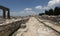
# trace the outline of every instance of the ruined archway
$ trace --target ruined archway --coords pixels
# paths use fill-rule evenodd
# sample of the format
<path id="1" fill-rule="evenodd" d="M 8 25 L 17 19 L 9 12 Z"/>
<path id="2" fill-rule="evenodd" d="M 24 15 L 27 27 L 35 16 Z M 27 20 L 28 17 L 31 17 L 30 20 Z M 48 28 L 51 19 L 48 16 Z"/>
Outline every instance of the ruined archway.
<path id="1" fill-rule="evenodd" d="M 3 7 L 5 6 L 0 6 L 0 9 L 4 10 L 3 11 L 3 17 L 5 20 L 6 16 L 9 20 L 10 18 L 10 12 L 9 8 Z M 6 14 L 6 10 L 7 12 L 7 17 Z"/>

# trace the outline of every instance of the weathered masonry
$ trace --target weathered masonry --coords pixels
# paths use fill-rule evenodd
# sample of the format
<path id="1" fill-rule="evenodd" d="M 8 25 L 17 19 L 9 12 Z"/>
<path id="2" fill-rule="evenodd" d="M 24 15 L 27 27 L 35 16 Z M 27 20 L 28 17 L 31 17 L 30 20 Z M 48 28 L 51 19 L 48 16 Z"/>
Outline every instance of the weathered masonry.
<path id="1" fill-rule="evenodd" d="M 28 17 L 27 19 L 23 19 L 19 20 L 15 19 L 18 20 L 10 23 L 6 23 L 6 25 L 0 25 L 0 36 L 10 36 L 16 31 L 20 28 L 21 28 L 21 24 L 25 24 L 29 19 Z"/>
<path id="2" fill-rule="evenodd" d="M 5 6 L 0 6 L 0 9 L 4 10 L 3 11 L 3 18 L 5 19 L 7 17 L 9 20 L 10 18 L 10 12 L 9 8 L 3 7 Z M 7 12 L 7 16 L 6 17 L 6 12 Z"/>

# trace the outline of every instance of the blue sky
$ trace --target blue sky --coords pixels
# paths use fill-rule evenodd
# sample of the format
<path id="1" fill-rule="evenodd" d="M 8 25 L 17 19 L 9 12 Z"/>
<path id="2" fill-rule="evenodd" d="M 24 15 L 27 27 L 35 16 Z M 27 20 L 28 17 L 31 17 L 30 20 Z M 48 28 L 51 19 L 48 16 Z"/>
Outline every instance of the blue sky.
<path id="1" fill-rule="evenodd" d="M 0 5 L 2 5 L 10 8 L 12 12 L 13 11 L 14 12 L 23 10 L 25 8 L 33 8 L 38 5 L 46 5 L 49 0 L 0 0 Z M 44 3 L 43 4 L 43 2 L 44 2 Z"/>
<path id="2" fill-rule="evenodd" d="M 10 15 L 13 15 L 14 14 L 15 15 L 16 12 L 16 15 L 19 15 L 20 12 L 20 15 L 24 14 L 24 12 L 25 12 L 25 15 L 26 15 L 26 11 L 24 11 L 24 9 L 28 10 L 29 13 L 31 12 L 32 13 L 32 12 L 39 13 L 42 12 L 44 9 L 42 10 L 42 7 L 44 7 L 44 8 L 47 7 L 48 8 L 47 6 L 49 5 L 49 7 L 52 6 L 50 4 L 53 4 L 54 5 L 53 3 L 51 3 L 50 1 L 54 2 L 54 1 L 56 1 L 56 0 L 0 0 L 0 5 L 3 5 L 3 6 L 10 8 L 11 13 L 14 13 Z M 37 10 L 38 12 L 36 12 Z M 41 8 L 39 9 L 39 8 Z M 33 11 L 31 12 L 31 11 Z M 22 12 L 22 14 L 21 13 Z M 49 2 L 50 2 L 50 3 Z M 36 9 L 35 9 L 36 8 Z M 30 9 L 30 10 L 29 10 Z M 41 10 L 42 10 L 42 11 Z"/>

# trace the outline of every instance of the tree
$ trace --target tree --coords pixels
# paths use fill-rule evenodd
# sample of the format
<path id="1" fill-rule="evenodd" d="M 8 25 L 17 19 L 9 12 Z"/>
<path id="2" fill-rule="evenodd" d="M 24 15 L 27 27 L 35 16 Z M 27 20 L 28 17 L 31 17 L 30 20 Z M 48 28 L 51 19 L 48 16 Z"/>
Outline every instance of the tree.
<path id="1" fill-rule="evenodd" d="M 59 7 L 55 7 L 54 11 L 54 15 L 60 15 L 60 8 Z"/>
<path id="2" fill-rule="evenodd" d="M 45 14 L 48 15 L 48 11 L 46 10 L 45 9 Z"/>
<path id="3" fill-rule="evenodd" d="M 39 16 L 44 15 L 44 13 L 39 13 Z"/>
<path id="4" fill-rule="evenodd" d="M 53 15 L 54 13 L 53 14 L 53 9 L 50 9 L 49 11 L 49 15 Z"/>
<path id="5" fill-rule="evenodd" d="M 53 9 L 48 10 L 50 11 L 45 10 L 45 14 L 48 15 L 53 15 Z"/>

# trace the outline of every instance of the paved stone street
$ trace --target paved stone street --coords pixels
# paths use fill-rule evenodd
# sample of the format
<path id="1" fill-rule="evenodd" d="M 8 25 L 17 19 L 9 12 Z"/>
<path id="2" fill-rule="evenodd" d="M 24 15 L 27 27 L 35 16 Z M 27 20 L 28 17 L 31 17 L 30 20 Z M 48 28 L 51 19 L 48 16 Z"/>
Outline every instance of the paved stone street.
<path id="1" fill-rule="evenodd" d="M 31 17 L 27 23 L 26 24 L 27 27 L 24 29 L 20 29 L 13 34 L 13 36 L 60 36 L 60 34 L 59 34 L 52 29 L 46 26 L 40 22 L 34 17 Z"/>

